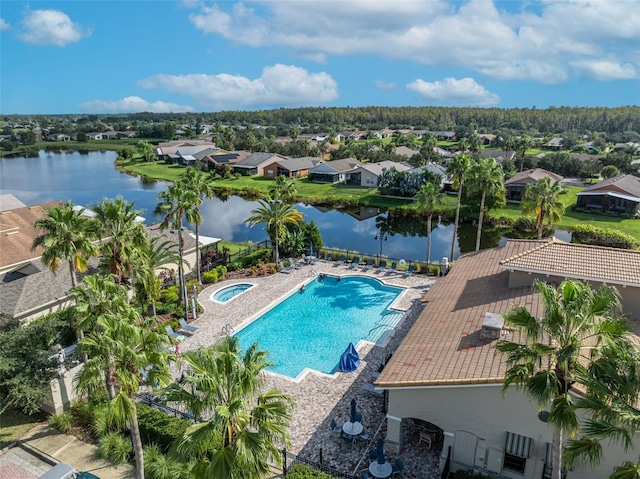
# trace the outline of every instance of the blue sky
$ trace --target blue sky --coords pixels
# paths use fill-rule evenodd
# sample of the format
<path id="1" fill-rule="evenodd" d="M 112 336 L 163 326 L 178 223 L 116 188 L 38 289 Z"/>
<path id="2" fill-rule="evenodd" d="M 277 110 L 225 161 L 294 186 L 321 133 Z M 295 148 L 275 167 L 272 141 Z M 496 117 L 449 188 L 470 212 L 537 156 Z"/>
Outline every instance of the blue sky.
<path id="1" fill-rule="evenodd" d="M 306 106 L 477 106 L 481 107 L 618 106 L 640 104 L 640 0 L 418 1 L 285 0 L 232 2 L 172 1 L 25 1 L 3 0 L 0 12 L 0 114 L 104 113 L 243 110 Z"/>

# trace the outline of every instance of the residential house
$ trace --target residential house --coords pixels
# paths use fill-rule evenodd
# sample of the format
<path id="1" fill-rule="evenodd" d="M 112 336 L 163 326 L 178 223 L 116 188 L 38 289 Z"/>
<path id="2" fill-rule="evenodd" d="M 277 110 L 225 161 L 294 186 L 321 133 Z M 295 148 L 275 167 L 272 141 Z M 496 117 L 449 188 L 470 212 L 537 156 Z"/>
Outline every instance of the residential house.
<path id="1" fill-rule="evenodd" d="M 158 160 L 163 160 L 178 164 L 179 155 L 177 155 L 177 151 L 182 148 L 201 147 L 203 148 L 216 146 L 209 141 L 196 139 L 192 140 L 174 140 L 167 142 L 159 143 L 157 148 L 155 150 Z"/>
<path id="2" fill-rule="evenodd" d="M 272 163 L 265 166 L 264 169 L 264 176 L 268 178 L 275 178 L 282 175 L 291 178 L 295 178 L 297 179 L 307 177 L 311 169 L 324 162 L 322 159 L 314 157 L 302 157 L 298 158 L 292 158 L 277 160 Z"/>
<path id="3" fill-rule="evenodd" d="M 498 163 L 502 163 L 505 160 L 513 160 L 515 157 L 515 151 L 508 151 L 493 149 L 483 149 L 478 152 L 482 158 L 491 158 L 495 159 Z"/>
<path id="4" fill-rule="evenodd" d="M 553 184 L 562 180 L 562 176 L 540 168 L 536 168 L 534 169 L 526 170 L 518 173 L 514 176 L 504 182 L 506 193 L 506 198 L 507 202 L 520 202 L 524 196 L 527 185 L 535 183 L 539 180 L 549 176 Z"/>
<path id="5" fill-rule="evenodd" d="M 349 183 L 350 177 L 350 173 L 357 167 L 363 164 L 354 158 L 344 158 L 325 162 L 318 165 L 311 169 L 309 173 L 309 177 L 311 181 L 325 183 Z"/>
<path id="6" fill-rule="evenodd" d="M 576 207 L 585 209 L 589 211 L 596 211 L 613 214 L 621 214 L 633 216 L 640 214 L 640 178 L 633 175 L 621 175 L 612 178 L 606 179 L 601 182 L 587 188 L 578 193 Z"/>
<path id="7" fill-rule="evenodd" d="M 450 141 L 454 141 L 457 139 L 455 131 L 433 131 L 429 132 L 432 133 L 436 136 L 438 140 Z"/>
<path id="8" fill-rule="evenodd" d="M 221 149 L 215 148 L 210 142 L 207 147 L 206 145 L 201 145 L 189 147 L 181 147 L 176 151 L 175 156 L 177 156 L 177 164 L 181 166 L 194 166 L 205 158 L 209 157 Z"/>
<path id="9" fill-rule="evenodd" d="M 559 281 L 564 277 L 578 277 L 584 280 L 605 281 L 609 284 L 626 285 L 629 313 L 637 315 L 640 286 L 640 252 L 574 245 L 553 241 L 508 240 L 504 246 L 461 256 L 448 274 L 438 279 L 425 297 L 425 307 L 374 383 L 375 387 L 385 390 L 388 398 L 385 448 L 401 452 L 406 424 L 427 421 L 443 443 L 439 465 L 443 469 L 450 451 L 450 471 L 469 470 L 491 477 L 529 479 L 549 479 L 552 465 L 550 452 L 553 430 L 536 404 L 521 390 L 511 386 L 503 395 L 503 381 L 507 368 L 506 360 L 494 348 L 497 339 L 522 340 L 515 331 L 502 328 L 502 315 L 515 305 L 525 306 L 536 318 L 545 314 L 542 299 L 531 287 L 533 278 L 538 277 L 546 281 Z M 603 461 L 593 468 L 577 462 L 567 477 L 574 479 L 604 479 L 625 460 L 637 462 L 638 450 L 624 451 L 620 445 L 603 442 Z M 607 262 L 602 260 L 605 249 Z"/>
<path id="10" fill-rule="evenodd" d="M 557 150 L 561 150 L 563 145 L 563 139 L 559 137 L 555 137 L 551 139 L 544 146 L 548 149 Z"/>
<path id="11" fill-rule="evenodd" d="M 101 139 L 106 139 L 113 140 L 118 139 L 121 137 L 119 132 L 111 130 L 111 131 L 104 132 L 102 136 L 103 138 Z"/>
<path id="12" fill-rule="evenodd" d="M 250 152 L 243 150 L 230 151 L 222 150 L 218 150 L 218 151 L 202 159 L 201 163 L 203 170 L 208 171 L 214 170 L 216 166 L 223 165 L 232 165 L 251 154 Z"/>
<path id="13" fill-rule="evenodd" d="M 486 134 L 479 134 L 480 139 L 481 137 L 482 142 L 484 145 L 488 145 L 492 143 L 496 138 L 496 135 L 492 134 L 488 134 L 484 133 Z"/>
<path id="14" fill-rule="evenodd" d="M 69 135 L 62 133 L 55 133 L 47 136 L 47 140 L 50 141 L 62 142 L 71 140 L 71 138 Z"/>
<path id="15" fill-rule="evenodd" d="M 87 133 L 87 139 L 90 140 L 102 140 L 103 138 L 103 133 L 101 132 L 89 132 L 91 133 Z"/>
<path id="16" fill-rule="evenodd" d="M 232 166 L 233 171 L 245 176 L 264 175 L 264 167 L 271 164 L 275 161 L 287 160 L 289 158 L 282 155 L 272 153 L 260 152 L 255 152 L 235 163 Z"/>
<path id="17" fill-rule="evenodd" d="M 394 168 L 398 171 L 406 171 L 412 168 L 404 164 L 391 161 L 383 161 L 376 163 L 365 163 L 358 166 L 350 173 L 350 178 L 347 184 L 349 184 L 373 188 L 377 187 L 379 176 L 387 169 Z"/>
<path id="18" fill-rule="evenodd" d="M 422 174 L 424 171 L 428 171 L 439 176 L 440 178 L 440 184 L 438 185 L 441 189 L 443 187 L 444 183 L 448 178 L 447 172 L 445 167 L 438 164 L 430 163 L 419 167 L 408 170 L 408 173 L 418 174 Z"/>
<path id="19" fill-rule="evenodd" d="M 419 152 L 408 147 L 404 146 L 399 146 L 394 149 L 394 153 L 397 155 L 403 156 L 407 158 L 410 158 L 419 153 Z"/>

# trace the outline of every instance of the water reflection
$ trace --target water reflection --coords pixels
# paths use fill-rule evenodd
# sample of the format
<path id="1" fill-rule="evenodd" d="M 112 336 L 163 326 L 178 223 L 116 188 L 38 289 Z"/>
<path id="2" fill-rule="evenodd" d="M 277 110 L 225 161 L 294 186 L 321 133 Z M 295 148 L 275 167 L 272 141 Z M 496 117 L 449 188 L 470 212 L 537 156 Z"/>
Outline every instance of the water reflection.
<path id="1" fill-rule="evenodd" d="M 135 177 L 116 171 L 113 165 L 117 153 L 109 151 L 94 151 L 83 154 L 76 152 L 57 153 L 41 151 L 37 157 L 0 158 L 0 188 L 3 194 L 12 194 L 27 205 L 59 200 L 89 206 L 105 198 L 114 198 L 119 195 L 130 201 L 135 201 L 136 208 L 142 210 L 148 224 L 158 221 L 152 213 L 158 202 L 157 194 L 167 186 L 164 182 L 146 183 Z M 388 240 L 382 243 L 383 254 L 390 257 L 424 261 L 426 257 L 426 223 L 412 215 L 384 212 L 377 208 L 363 207 L 347 211 L 340 211 L 299 204 L 295 206 L 302 212 L 306 221 L 313 221 L 318 225 L 326 246 L 354 250 L 367 255 L 379 255 L 380 241 L 374 238 L 381 231 L 388 234 Z M 267 237 L 264 227 L 250 228 L 243 222 L 259 204 L 233 196 L 224 200 L 216 199 L 205 201 L 201 209 L 203 220 L 201 234 L 236 242 L 247 241 L 259 242 Z M 433 220 L 431 259 L 435 261 L 450 255 L 453 225 Z M 463 224 L 459 226 L 454 252 L 454 258 L 475 248 L 476 227 L 470 224 Z M 481 246 L 485 248 L 497 246 L 506 240 L 503 230 L 484 228 Z M 569 233 L 556 231 L 563 239 L 570 240 Z"/>

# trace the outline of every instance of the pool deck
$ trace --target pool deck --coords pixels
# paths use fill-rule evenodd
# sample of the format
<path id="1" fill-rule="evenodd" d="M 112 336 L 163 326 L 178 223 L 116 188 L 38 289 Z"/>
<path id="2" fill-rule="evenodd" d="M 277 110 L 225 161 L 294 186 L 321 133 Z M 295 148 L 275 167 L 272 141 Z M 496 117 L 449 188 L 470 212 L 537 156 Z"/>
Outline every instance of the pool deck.
<path id="1" fill-rule="evenodd" d="M 363 441 L 357 441 L 355 445 L 341 444 L 340 438 L 330 430 L 329 424 L 332 418 L 340 425 L 348 420 L 351 399 L 355 398 L 362 414 L 365 431 L 373 435 L 380 426 L 379 435 L 384 437 L 386 425 L 382 396 L 363 389 L 364 384 L 373 382 L 372 375 L 397 347 L 423 308 L 421 300 L 436 279 L 418 274 L 407 276 L 397 272 L 386 272 L 328 262 L 318 261 L 311 265 L 306 265 L 289 273 L 280 273 L 263 277 L 250 277 L 216 283 L 202 290 L 198 299 L 205 311 L 192 324 L 200 329 L 197 333 L 188 337 L 179 345 L 182 352 L 202 346 L 209 346 L 225 334 L 224 327 L 228 325 L 236 331 L 253 318 L 262 313 L 320 273 L 340 276 L 359 275 L 376 278 L 389 285 L 406 288 L 400 297 L 392 304 L 392 308 L 406 311 L 404 318 L 382 346 L 362 341 L 356 346 L 362 361 L 356 372 L 328 375 L 309 372 L 296 380 L 268 373 L 267 386 L 277 388 L 293 397 L 296 402 L 290 429 L 291 444 L 290 451 L 306 459 L 319 462 L 321 454 L 325 465 L 349 474 L 368 467 L 368 447 L 375 448 L 375 438 L 370 445 Z M 400 454 L 406 465 L 402 475 L 407 478 L 439 478 L 437 455 L 418 445 L 417 432 L 407 426 L 404 448 Z M 257 285 L 225 304 L 215 303 L 209 299 L 212 293 L 224 286 L 247 282 Z M 393 461 L 397 455 L 387 454 L 389 461 Z"/>

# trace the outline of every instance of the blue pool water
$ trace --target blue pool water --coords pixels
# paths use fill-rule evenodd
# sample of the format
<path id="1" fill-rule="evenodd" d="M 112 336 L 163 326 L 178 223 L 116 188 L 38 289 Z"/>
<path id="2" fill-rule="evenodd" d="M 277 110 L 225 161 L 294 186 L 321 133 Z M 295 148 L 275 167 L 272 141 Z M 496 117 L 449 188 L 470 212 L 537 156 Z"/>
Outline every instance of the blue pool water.
<path id="1" fill-rule="evenodd" d="M 260 348 L 269 352 L 269 360 L 276 363 L 270 371 L 296 378 L 306 367 L 330 374 L 336 370 L 341 354 L 351 341 L 355 345 L 362 339 L 377 343 L 382 342 L 402 317 L 403 312 L 388 308 L 404 289 L 384 285 L 375 279 L 362 277 L 345 277 L 341 279 L 327 275 L 324 279 L 316 278 L 305 286 L 304 290 L 297 291 L 241 330 L 236 333 L 241 347 L 245 350 L 256 341 Z"/>
<path id="2" fill-rule="evenodd" d="M 239 283 L 222 288 L 218 290 L 211 295 L 211 300 L 216 301 L 221 303 L 225 303 L 238 296 L 254 286 L 253 284 L 247 283 Z"/>

